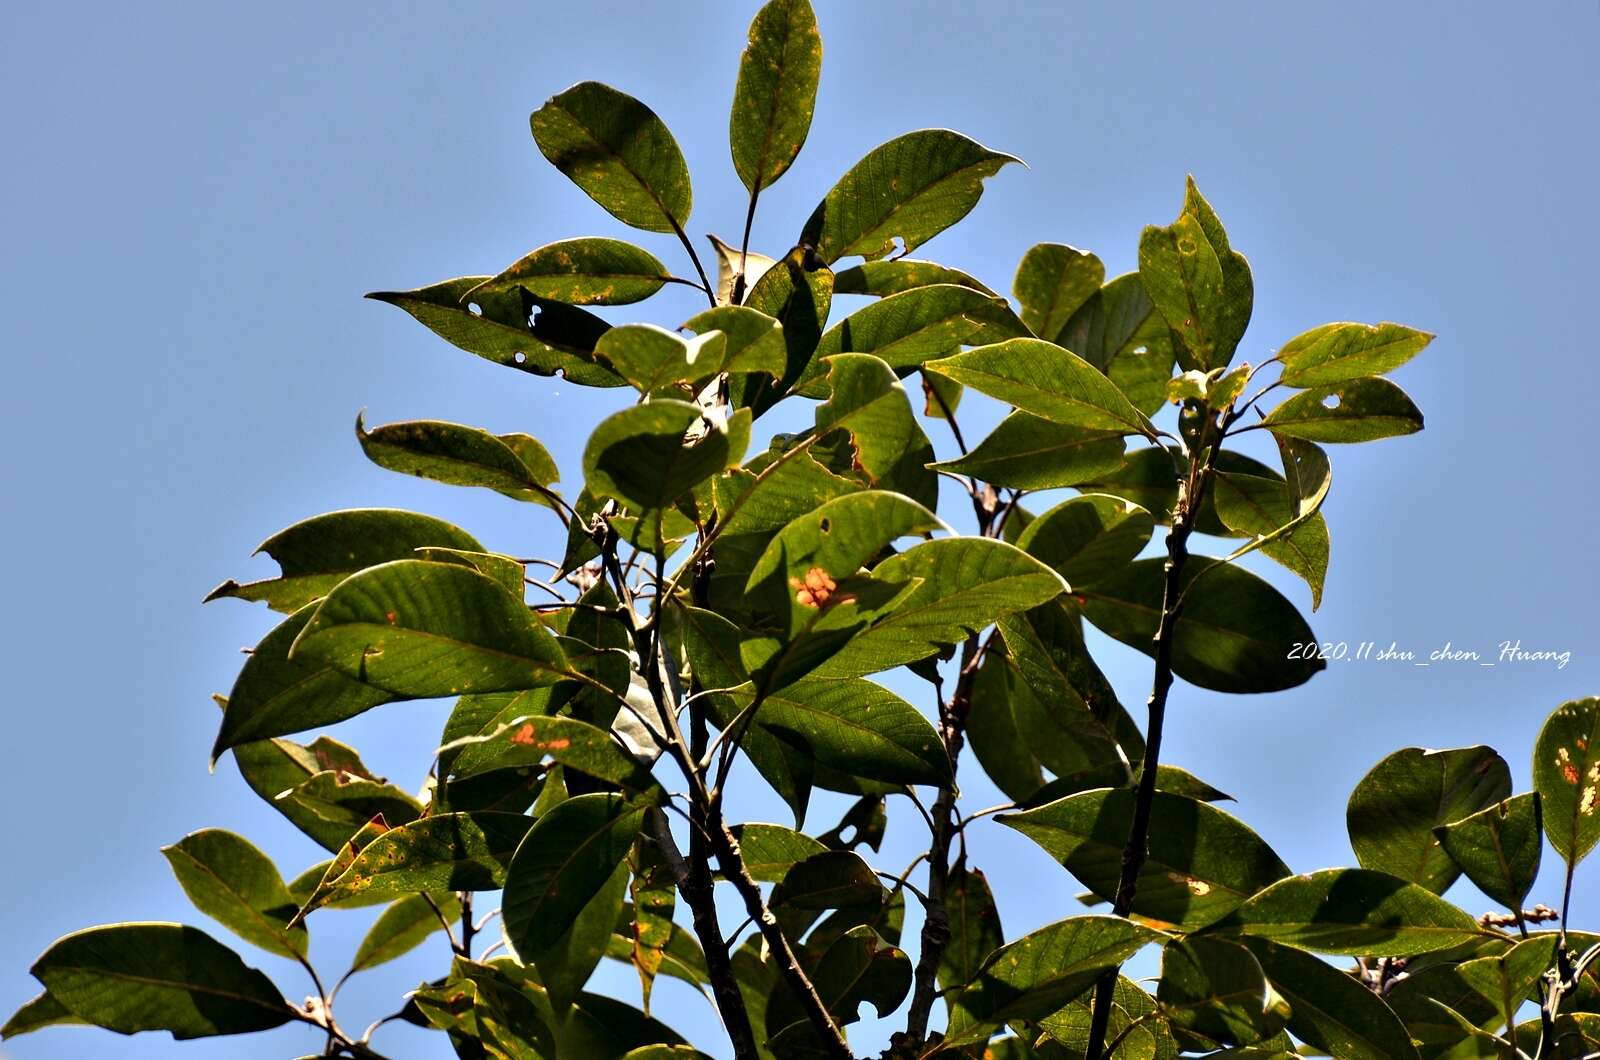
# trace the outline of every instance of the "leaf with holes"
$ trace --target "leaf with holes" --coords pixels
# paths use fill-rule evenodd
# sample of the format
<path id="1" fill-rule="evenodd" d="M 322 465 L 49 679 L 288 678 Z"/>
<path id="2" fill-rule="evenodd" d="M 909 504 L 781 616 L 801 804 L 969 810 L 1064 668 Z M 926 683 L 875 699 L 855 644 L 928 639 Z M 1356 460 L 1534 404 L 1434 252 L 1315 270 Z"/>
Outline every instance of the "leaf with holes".
<path id="1" fill-rule="evenodd" d="M 397 306 L 454 346 L 493 362 L 541 376 L 559 376 L 578 385 L 615 388 L 626 383 L 593 359 L 592 352 L 598 338 L 610 327 L 604 320 L 582 309 L 533 296 L 519 289 L 484 293 L 470 300 L 465 295 L 491 278 L 484 276 L 465 276 L 409 291 L 373 292 L 365 297 Z"/>
<path id="2" fill-rule="evenodd" d="M 1223 226 L 1190 177 L 1187 182 L 1184 208 L 1175 222 L 1165 228 L 1146 226 L 1139 243 L 1139 277 L 1153 303 L 1182 343 L 1184 367 L 1208 371 L 1228 364 L 1249 323 L 1253 302 L 1253 279 L 1246 259 L 1231 248 Z"/>
<path id="3" fill-rule="evenodd" d="M 837 272 L 835 280 L 835 292 L 841 294 L 857 294 L 884 297 L 920 287 L 938 284 L 957 284 L 997 297 L 991 289 L 967 273 L 935 262 L 910 258 L 899 257 L 891 259 L 868 261 Z"/>
<path id="4" fill-rule="evenodd" d="M 1388 380 L 1376 377 L 1359 379 L 1308 389 L 1289 398 L 1267 415 L 1260 425 L 1276 434 L 1315 442 L 1336 443 L 1355 443 L 1414 433 L 1423 429 L 1423 415 L 1404 391 Z"/>
<path id="5" fill-rule="evenodd" d="M 689 173 L 679 146 L 661 119 L 639 100 L 599 82 L 586 81 L 552 97 L 530 116 L 533 137 L 544 156 L 613 216 L 634 228 L 665 233 L 680 231 L 691 215 L 692 195 Z"/>
<path id="6" fill-rule="evenodd" d="M 536 249 L 464 296 L 469 301 L 483 295 L 521 288 L 534 296 L 574 305 L 618 305 L 635 303 L 651 296 L 672 278 L 660 261 L 641 248 L 621 240 L 599 237 L 562 240 Z"/>

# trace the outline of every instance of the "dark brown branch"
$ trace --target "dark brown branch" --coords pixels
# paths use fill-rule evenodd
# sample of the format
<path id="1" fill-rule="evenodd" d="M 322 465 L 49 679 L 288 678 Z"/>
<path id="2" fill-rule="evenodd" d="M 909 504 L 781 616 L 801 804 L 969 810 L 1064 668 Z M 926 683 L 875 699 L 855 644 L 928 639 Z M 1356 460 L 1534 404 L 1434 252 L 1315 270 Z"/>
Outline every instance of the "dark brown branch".
<path id="1" fill-rule="evenodd" d="M 1173 635 L 1182 610 L 1184 569 L 1188 558 L 1188 543 L 1223 439 L 1237 414 L 1225 415 L 1213 438 L 1209 456 L 1203 465 L 1192 465 L 1174 509 L 1172 527 L 1168 534 L 1162 609 L 1155 637 L 1154 677 L 1148 703 L 1149 721 L 1129 837 L 1123 852 L 1120 876 L 1112 911 L 1115 916 L 1128 916 L 1136 895 L 1138 877 L 1148 857 L 1148 839 L 1167 701 L 1173 681 L 1172 662 Z M 1096 983 L 1091 1022 L 1085 1060 L 1101 1060 L 1119 968 L 1108 969 Z"/>

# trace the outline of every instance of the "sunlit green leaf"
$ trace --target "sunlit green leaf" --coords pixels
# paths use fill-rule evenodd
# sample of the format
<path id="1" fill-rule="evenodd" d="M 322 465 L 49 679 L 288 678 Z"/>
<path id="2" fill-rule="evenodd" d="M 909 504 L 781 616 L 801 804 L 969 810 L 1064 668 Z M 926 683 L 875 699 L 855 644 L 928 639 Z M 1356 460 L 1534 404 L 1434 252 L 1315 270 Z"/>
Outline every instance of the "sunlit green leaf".
<path id="1" fill-rule="evenodd" d="M 469 301 L 484 295 L 520 288 L 535 296 L 574 305 L 617 305 L 635 303 L 651 296 L 671 278 L 664 265 L 649 252 L 624 241 L 599 236 L 558 241 L 530 252 L 499 274 L 465 295 Z"/>
<path id="2" fill-rule="evenodd" d="M 1281 381 L 1294 387 L 1315 387 L 1370 376 L 1383 375 L 1411 359 L 1432 341 L 1432 334 L 1391 323 L 1369 325 L 1354 323 L 1330 323 L 1310 330 L 1286 342 L 1276 355 L 1284 367 Z"/>
<path id="3" fill-rule="evenodd" d="M 933 447 L 918 423 L 903 386 L 886 363 L 869 354 L 843 353 L 828 360 L 831 398 L 816 409 L 816 428 L 819 433 L 838 428 L 848 429 L 856 451 L 856 462 L 879 488 L 898 491 L 929 508 L 937 499 L 937 475 L 926 466 L 933 461 Z"/>
<path id="4" fill-rule="evenodd" d="M 1088 583 L 1132 561 L 1150 540 L 1155 525 L 1149 512 L 1123 499 L 1102 494 L 1086 494 L 1063 502 L 1036 517 L 1017 540 L 1018 547 L 1046 563 L 1072 584 Z"/>
<path id="5" fill-rule="evenodd" d="M 1151 434 L 1147 418 L 1134 407 L 1111 380 L 1078 356 L 1048 341 L 1020 338 L 980 347 L 944 359 L 926 362 L 926 369 L 946 376 L 1027 412 L 1060 424 L 1132 434 Z"/>
<path id="6" fill-rule="evenodd" d="M 304 957 L 307 946 L 307 933 L 303 925 L 289 926 L 295 916 L 296 904 L 272 860 L 241 836 L 221 829 L 206 829 L 189 834 L 176 843 L 161 849 L 192 904 L 245 940 L 281 957 Z"/>
<path id="7" fill-rule="evenodd" d="M 322 514 L 295 524 L 265 540 L 255 552 L 269 554 L 281 567 L 280 577 L 241 585 L 231 579 L 212 591 L 207 600 L 228 597 L 267 602 L 273 610 L 290 613 L 323 596 L 352 573 L 392 560 L 414 558 L 418 549 L 433 546 L 481 552 L 484 547 L 463 530 L 441 520 L 411 512 L 389 509 L 355 509 Z"/>
<path id="8" fill-rule="evenodd" d="M 587 774 L 641 792 L 653 785 L 648 771 L 612 734 L 593 725 L 565 716 L 526 715 L 511 717 L 488 733 L 469 737 L 440 749 L 455 751 L 449 769 L 457 781 L 495 770 L 538 766 L 547 758 Z"/>
<path id="9" fill-rule="evenodd" d="M 1188 356 L 1184 366 L 1208 370 L 1228 364 L 1249 323 L 1253 301 L 1253 283 L 1249 267 L 1243 256 L 1232 249 L 1218 217 L 1199 192 L 1192 177 L 1188 179 L 1183 209 L 1175 223 L 1165 228 L 1146 226 L 1139 244 L 1139 276 L 1145 288 L 1172 331 L 1178 335 Z"/>
<path id="10" fill-rule="evenodd" d="M 1337 443 L 1354 443 L 1414 433 L 1423 429 L 1423 415 L 1404 391 L 1390 381 L 1380 378 L 1363 378 L 1305 390 L 1289 398 L 1269 413 L 1261 425 L 1277 434 L 1316 442 Z"/>
<path id="11" fill-rule="evenodd" d="M 291 647 L 291 657 L 325 661 L 359 680 L 401 695 L 423 697 L 517 690 L 551 683 L 570 674 L 564 651 L 521 601 L 481 574 L 453 565 L 407 560 L 384 564 L 347 579 L 327 597 Z"/>
<path id="12" fill-rule="evenodd" d="M 542 445 L 527 435 L 496 436 L 484 430 L 440 421 L 406 421 L 380 426 L 368 432 L 359 415 L 355 425 L 358 441 L 368 458 L 383 468 L 447 484 L 488 487 L 515 498 L 551 505 L 549 486 L 560 476 L 556 465 Z"/>
<path id="13" fill-rule="evenodd" d="M 1223 934 L 1265 939 L 1322 953 L 1379 956 L 1409 956 L 1437 951 L 1470 942 L 1485 933 L 1470 915 L 1420 887 L 1384 873 L 1363 869 L 1329 869 L 1279 880 L 1247 901 L 1215 930 Z"/>
<path id="14" fill-rule="evenodd" d="M 960 284 L 995 297 L 995 292 L 973 277 L 963 271 L 933 262 L 910 258 L 897 257 L 892 259 L 868 261 L 838 272 L 835 278 L 835 294 L 858 294 L 885 297 L 918 287 L 940 284 Z"/>
<path id="15" fill-rule="evenodd" d="M 1534 787 L 1540 797 L 1545 831 L 1554 849 L 1573 866 L 1600 843 L 1600 697 L 1568 701 L 1553 712 L 1542 727 L 1534 749 L 1533 772 Z"/>
<path id="16" fill-rule="evenodd" d="M 692 194 L 688 169 L 678 145 L 661 119 L 640 101 L 609 86 L 588 80 L 550 98 L 529 118 L 533 136 L 542 154 L 613 216 L 634 228 L 667 233 L 682 229 L 692 210 Z"/>
<path id="17" fill-rule="evenodd" d="M 1030 248 L 1021 259 L 1013 283 L 1013 293 L 1021 306 L 1021 318 L 1035 336 L 1051 341 L 1058 341 L 1069 320 L 1086 301 L 1100 290 L 1105 274 L 1104 265 L 1095 255 L 1064 244 L 1042 243 Z"/>
<path id="18" fill-rule="evenodd" d="M 811 122 L 820 73 L 822 46 L 813 12 L 807 0 L 772 0 L 760 9 L 749 29 L 748 44 L 741 58 L 730 123 L 730 141 L 735 171 L 752 194 L 776 181 L 789 167 L 805 142 Z"/>
<path id="19" fill-rule="evenodd" d="M 1112 473 L 1123 465 L 1124 441 L 1120 432 L 1064 425 L 1018 411 L 1010 414 L 967 455 L 932 465 L 937 469 L 970 476 L 992 484 L 1023 489 L 1050 489 L 1080 484 Z"/>
<path id="20" fill-rule="evenodd" d="M 52 1026 L 84 1025 L 88 1022 L 74 1014 L 47 992 L 43 992 L 22 1005 L 6 1022 L 0 1030 L 0 1040 L 6 1040 Z"/>
<path id="21" fill-rule="evenodd" d="M 1418 1054 L 1405 1027 L 1379 996 L 1342 971 L 1317 958 L 1292 947 L 1260 939 L 1246 939 L 1246 945 L 1257 958 L 1273 986 L 1289 1004 L 1291 1011 L 1287 1026 L 1300 1039 L 1339 1058 L 1354 1060 L 1415 1060 Z"/>
<path id="22" fill-rule="evenodd" d="M 808 219 L 801 237 L 828 264 L 851 254 L 877 260 L 892 252 L 898 239 L 904 254 L 912 251 L 968 214 L 981 196 L 983 180 L 1017 158 L 989 149 L 958 133 L 941 129 L 926 129 L 902 135 L 873 149 L 841 178 Z"/>
<path id="23" fill-rule="evenodd" d="M 1198 1039 L 1200 1049 L 1221 1045 L 1249 1045 L 1279 1032 L 1287 1013 L 1280 1000 L 1269 993 L 1266 977 L 1257 959 L 1244 947 L 1223 940 L 1197 936 L 1169 941 L 1164 948 L 1157 997 L 1165 1017 L 1189 1039 Z"/>
<path id="24" fill-rule="evenodd" d="M 637 511 L 652 512 L 668 506 L 741 455 L 730 451 L 729 434 L 723 426 L 704 419 L 700 407 L 684 401 L 660 400 L 623 409 L 603 420 L 589 437 L 582 464 L 589 488 L 616 498 Z M 688 432 L 703 425 L 703 434 L 691 440 Z"/>

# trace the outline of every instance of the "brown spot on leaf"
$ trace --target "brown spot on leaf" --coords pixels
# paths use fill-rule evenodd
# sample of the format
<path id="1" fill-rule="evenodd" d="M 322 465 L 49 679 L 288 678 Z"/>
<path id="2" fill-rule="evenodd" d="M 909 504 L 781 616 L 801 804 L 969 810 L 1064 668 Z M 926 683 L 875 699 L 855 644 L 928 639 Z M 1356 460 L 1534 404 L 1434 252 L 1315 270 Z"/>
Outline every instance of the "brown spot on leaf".
<path id="1" fill-rule="evenodd" d="M 397 624 L 397 613 L 393 611 L 386 612 L 386 619 L 389 625 L 393 626 Z"/>
<path id="2" fill-rule="evenodd" d="M 535 742 L 534 728 L 531 722 L 525 722 L 518 730 L 511 735 L 509 739 L 513 743 L 526 746 L 531 745 Z"/>

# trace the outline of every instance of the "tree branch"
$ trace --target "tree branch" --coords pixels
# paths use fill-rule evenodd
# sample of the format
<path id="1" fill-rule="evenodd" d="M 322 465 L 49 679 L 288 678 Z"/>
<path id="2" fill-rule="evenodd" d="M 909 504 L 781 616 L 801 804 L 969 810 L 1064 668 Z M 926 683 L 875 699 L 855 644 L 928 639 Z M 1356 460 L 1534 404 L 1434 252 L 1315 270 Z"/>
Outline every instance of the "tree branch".
<path id="1" fill-rule="evenodd" d="M 1129 837 L 1123 852 L 1121 871 L 1112 911 L 1113 915 L 1127 917 L 1136 895 L 1138 877 L 1148 857 L 1148 839 L 1167 701 L 1173 680 L 1172 663 L 1173 635 L 1183 607 L 1183 573 L 1188 557 L 1187 546 L 1224 437 L 1237 414 L 1224 414 L 1204 464 L 1193 464 L 1174 510 L 1172 527 L 1168 534 L 1162 609 L 1155 637 L 1155 658 L 1152 688 L 1148 701 L 1149 721 Z M 1108 969 L 1097 982 L 1085 1060 L 1101 1060 L 1119 968 Z"/>

